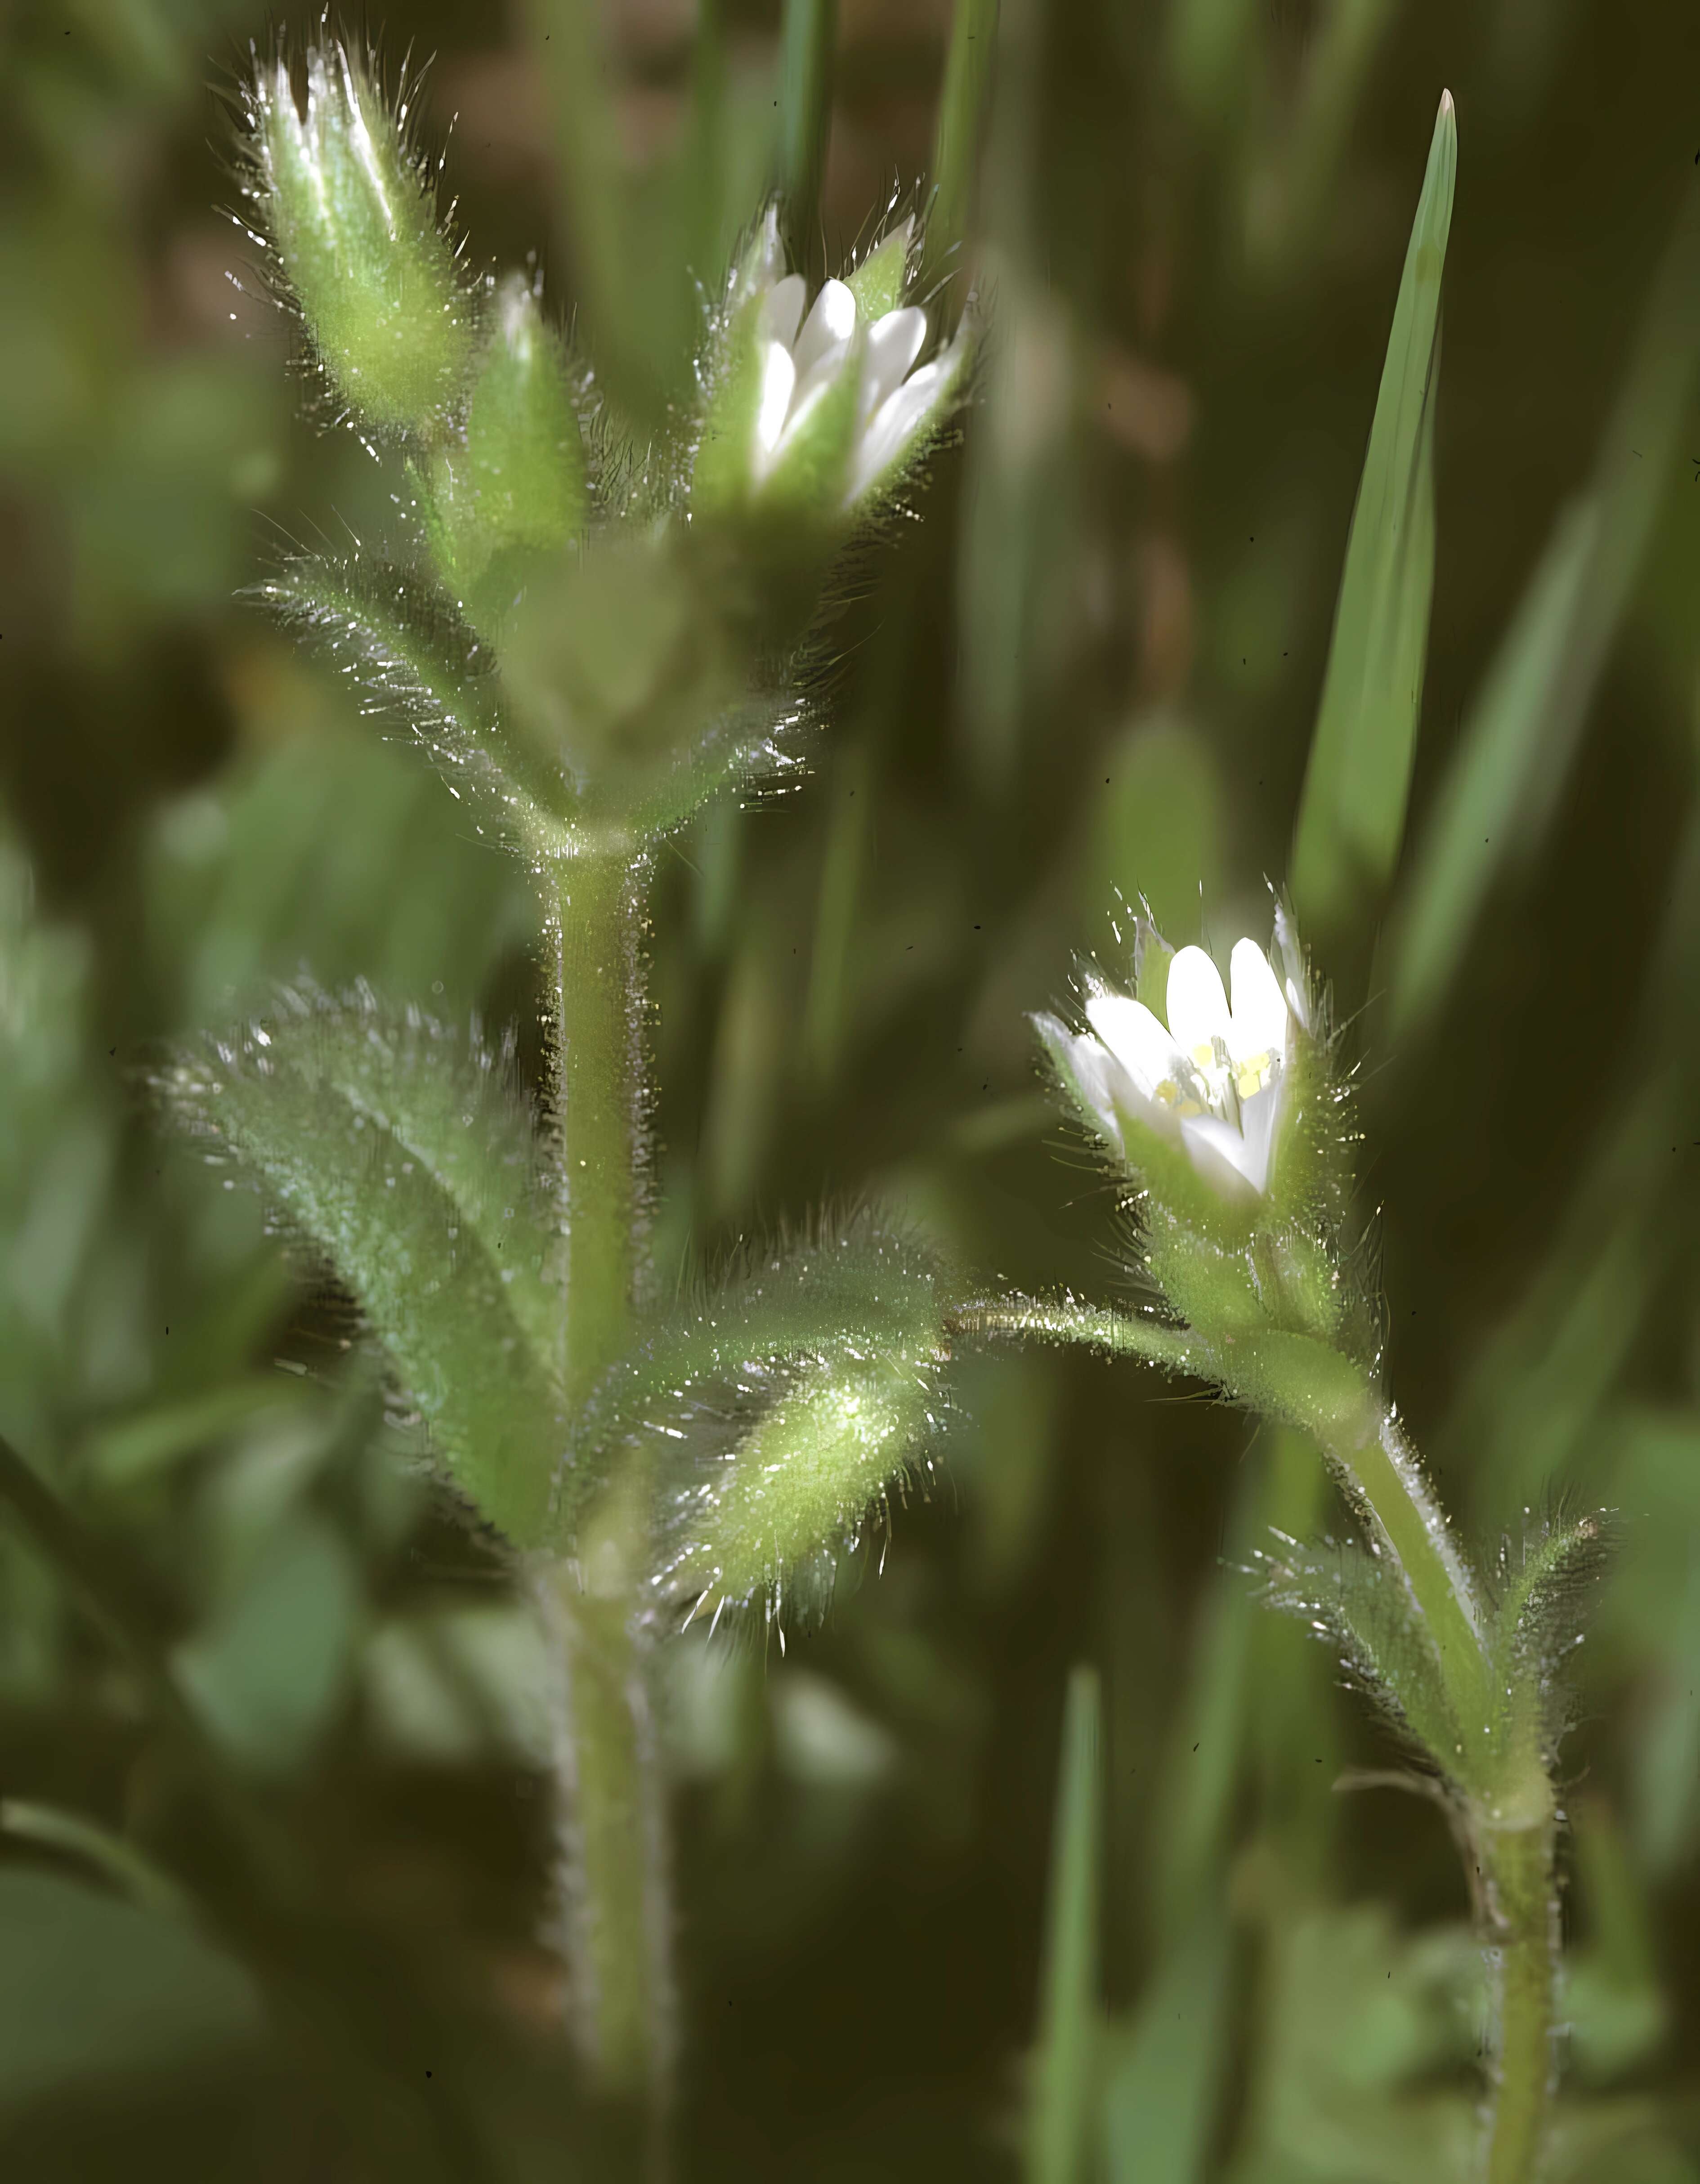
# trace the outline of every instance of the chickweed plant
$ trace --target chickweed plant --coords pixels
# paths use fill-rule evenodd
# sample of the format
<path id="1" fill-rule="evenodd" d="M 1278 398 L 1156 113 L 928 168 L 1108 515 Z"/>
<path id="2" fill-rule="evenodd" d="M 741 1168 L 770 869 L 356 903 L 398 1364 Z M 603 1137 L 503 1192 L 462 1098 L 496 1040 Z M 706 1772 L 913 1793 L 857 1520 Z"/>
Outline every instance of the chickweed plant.
<path id="1" fill-rule="evenodd" d="M 1143 910 L 1116 928 L 1125 960 L 1082 967 L 1076 1008 L 1034 1018 L 1059 1096 L 1102 1161 L 1120 1209 L 1110 1239 L 1145 1297 L 1139 1307 L 993 1293 L 878 1210 L 828 1216 L 665 1294 L 647 1247 L 654 1156 L 645 943 L 657 849 L 706 805 L 790 777 L 829 727 L 820 695 L 833 612 L 897 513 L 925 516 L 921 475 L 998 359 L 956 261 L 983 69 L 956 69 L 960 165 L 825 281 L 794 265 L 787 203 L 761 206 L 705 308 L 693 398 L 642 436 L 611 410 L 532 276 L 476 271 L 415 139 L 414 88 L 327 29 L 309 48 L 256 54 L 241 101 L 242 221 L 298 325 L 315 400 L 392 468 L 399 517 L 387 547 L 289 559 L 259 589 L 265 606 L 359 682 L 375 716 L 407 733 L 478 828 L 506 844 L 531 880 L 549 995 L 543 1081 L 532 1095 L 507 1046 L 398 997 L 293 983 L 262 1017 L 175 1056 L 155 1080 L 174 1121 L 259 1186 L 304 1250 L 330 1262 L 426 1430 L 446 1490 L 504 1548 L 549 1639 L 560 1856 L 552 1928 L 584 2070 L 661 2143 L 677 2046 L 666 1810 L 654 1684 L 657 1653 L 691 1625 L 753 1621 L 779 1643 L 831 1589 L 836 1557 L 933 1458 L 952 1357 L 971 1342 L 1062 1341 L 1157 1366 L 1313 1442 L 1336 1481 L 1355 1535 L 1346 1542 L 1266 1538 L 1246 1581 L 1317 1630 L 1394 1728 L 1414 1777 L 1447 1808 L 1465 1861 L 1491 1989 L 1480 2176 L 1522 2184 L 1542 2173 L 1560 2053 L 1556 1763 L 1580 1585 L 1601 1552 L 1602 1523 L 1584 1516 L 1478 1555 L 1441 1508 L 1383 1377 L 1378 1273 L 1355 1189 L 1351 1068 L 1307 939 L 1351 962 L 1368 893 L 1392 865 L 1403 823 L 1435 567 L 1433 443 L 1441 281 L 1452 207 L 1456 119 L 1443 99 L 1408 251 L 1347 556 L 1290 882 L 1274 900 L 1272 942 L 1240 939 L 1223 970 L 1199 946 L 1171 950 Z M 1031 2136 L 1034 2175 L 1074 2174 L 1062 2009 L 1047 2014 Z M 819 172 L 820 113 L 797 158 Z"/>

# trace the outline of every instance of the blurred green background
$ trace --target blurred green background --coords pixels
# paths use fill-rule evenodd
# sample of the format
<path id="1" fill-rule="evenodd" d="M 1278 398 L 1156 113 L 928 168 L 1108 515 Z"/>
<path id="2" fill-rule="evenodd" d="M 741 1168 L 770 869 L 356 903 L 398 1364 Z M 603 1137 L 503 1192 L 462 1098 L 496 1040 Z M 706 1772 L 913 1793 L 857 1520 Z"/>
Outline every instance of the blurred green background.
<path id="1" fill-rule="evenodd" d="M 1648 2182 L 1700 2176 L 1700 16 L 1684 0 L 1005 0 L 973 247 L 993 337 L 964 439 L 833 632 L 830 723 L 795 794 L 712 812 L 664 855 L 653 968 L 663 1276 L 826 1201 L 872 1194 L 989 1278 L 1116 1295 L 1110 1200 L 1038 1086 L 1025 1012 L 1065 994 L 1075 955 L 1120 964 L 1109 913 L 1145 894 L 1173 941 L 1261 933 L 1286 866 L 1346 535 L 1436 100 L 1459 109 L 1437 432 L 1439 560 L 1412 823 L 1385 927 L 1368 918 L 1324 965 L 1358 1057 L 1365 1216 L 1384 1257 L 1391 1380 L 1445 1497 L 1485 1537 L 1556 1503 L 1619 1512 L 1567 1749 L 1573 2090 L 1554 2175 Z M 162 1044 L 261 1006 L 272 980 L 309 970 L 512 1030 L 536 1061 L 531 905 L 518 877 L 331 670 L 301 657 L 237 593 L 292 540 L 381 538 L 398 474 L 327 425 L 242 237 L 220 92 L 275 19 L 241 0 L 14 0 L 0 25 L 0 1430 L 60 1485 L 139 1633 L 127 1653 L 90 1620 L 15 1529 L 0 1529 L 0 2156 L 20 2176 L 531 2177 L 604 2173 L 602 2127 L 566 2080 L 554 2036 L 558 1997 L 532 1932 L 548 1880 L 529 1631 L 493 1557 L 435 1507 L 410 1467 L 411 1429 L 362 1364 L 342 1300 L 291 1275 L 259 1207 L 195 1156 L 161 1144 L 135 1090 Z M 1342 1522 L 1303 1447 L 1134 1372 L 1046 1354 L 965 1360 L 929 1489 L 793 1642 L 675 1648 L 670 1694 L 683 1991 L 679 2172 L 688 2178 L 1002 2177 L 1020 2174 L 1064 1694 L 1072 1663 L 1104 1680 L 1102 1997 L 1090 2143 L 1072 2173 L 1151 2184 L 1416 2184 L 1462 2171 L 1478 2041 L 1468 1904 L 1439 1808 L 1385 1779 L 1396 1762 L 1335 1662 L 1240 1574 L 1265 1529 Z M 779 8 L 755 0 L 396 3 L 372 20 L 391 56 L 435 54 L 423 103 L 477 264 L 538 252 L 546 293 L 641 430 L 687 387 L 699 283 L 775 170 Z M 948 30 L 945 0 L 843 0 L 823 198 L 832 263 L 927 165 Z M 1607 537 L 1563 618 L 1578 633 L 1523 728 L 1491 744 L 1479 694 L 1561 510 L 1591 478 Z M 149 1649 L 190 1693 L 220 1757 L 216 1780 L 187 1772 L 149 1696 Z M 1441 939 L 1420 1008 L 1398 954 L 1424 903 Z"/>

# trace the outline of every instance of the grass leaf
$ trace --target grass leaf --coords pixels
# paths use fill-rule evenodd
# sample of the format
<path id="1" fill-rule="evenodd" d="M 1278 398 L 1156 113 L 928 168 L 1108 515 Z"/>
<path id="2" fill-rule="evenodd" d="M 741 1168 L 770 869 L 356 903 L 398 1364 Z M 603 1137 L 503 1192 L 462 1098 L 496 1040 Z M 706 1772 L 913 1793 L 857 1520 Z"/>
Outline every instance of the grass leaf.
<path id="1" fill-rule="evenodd" d="M 1402 834 L 1422 692 L 1435 562 L 1433 451 L 1435 394 L 1438 377 L 1441 291 L 1456 174 L 1456 121 L 1450 93 L 1443 96 L 1396 303 L 1366 460 L 1352 518 L 1329 658 L 1295 838 L 1292 883 L 1301 917 L 1320 937 L 1337 936 L 1385 888 L 1394 867 Z"/>
<path id="2" fill-rule="evenodd" d="M 1026 2174 L 1029 2184 L 1084 2184 L 1094 2150 L 1099 2020 L 1097 1986 L 1103 1797 L 1101 1702 L 1096 1671 L 1080 1665 L 1071 1673 L 1064 1719 L 1041 1985 L 1040 2040 L 1029 2109 Z"/>

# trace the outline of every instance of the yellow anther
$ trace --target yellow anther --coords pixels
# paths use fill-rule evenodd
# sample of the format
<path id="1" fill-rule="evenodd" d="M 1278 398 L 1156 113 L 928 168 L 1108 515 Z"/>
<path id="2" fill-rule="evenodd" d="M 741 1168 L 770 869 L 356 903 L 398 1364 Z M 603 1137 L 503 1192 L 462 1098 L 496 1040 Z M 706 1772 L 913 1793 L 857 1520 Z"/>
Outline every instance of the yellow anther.
<path id="1" fill-rule="evenodd" d="M 1236 1089 L 1241 1099 L 1249 1097 L 1262 1089 L 1272 1075 L 1273 1056 L 1271 1051 L 1267 1050 L 1241 1063 L 1235 1074 Z"/>
<path id="2" fill-rule="evenodd" d="M 1173 1079 L 1165 1078 L 1157 1085 L 1155 1096 L 1161 1101 L 1170 1106 L 1175 1105 L 1179 1098 L 1179 1088 Z"/>
<path id="3" fill-rule="evenodd" d="M 1179 1102 L 1178 1112 L 1181 1118 L 1188 1118 L 1201 1115 L 1205 1111 L 1198 1102 L 1189 1098 Z"/>
<path id="4" fill-rule="evenodd" d="M 1210 1041 L 1203 1041 L 1196 1045 L 1191 1051 L 1191 1058 L 1201 1069 L 1208 1070 L 1215 1065 L 1216 1059 L 1213 1044 Z"/>

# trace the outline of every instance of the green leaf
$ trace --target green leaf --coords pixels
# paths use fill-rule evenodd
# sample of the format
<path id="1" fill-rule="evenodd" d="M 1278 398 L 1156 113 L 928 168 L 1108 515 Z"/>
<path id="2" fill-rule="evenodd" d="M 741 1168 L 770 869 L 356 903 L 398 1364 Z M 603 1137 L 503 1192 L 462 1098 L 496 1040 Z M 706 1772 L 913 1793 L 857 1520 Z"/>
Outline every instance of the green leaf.
<path id="1" fill-rule="evenodd" d="M 1433 456 L 1435 392 L 1438 375 L 1441 285 L 1452 207 L 1456 165 L 1456 122 L 1450 93 L 1442 98 L 1396 308 L 1366 460 L 1352 519 L 1329 658 L 1296 834 L 1291 881 L 1302 922 L 1324 936 L 1335 937 L 1384 889 L 1393 871 L 1402 833 L 1421 699 L 1435 560 Z"/>
<path id="2" fill-rule="evenodd" d="M 1587 715 L 1665 497 L 1680 427 L 1700 355 L 1700 188 L 1693 189 L 1666 251 L 1601 448 L 1589 493 L 1563 510 L 1468 716 L 1405 893 L 1392 972 L 1395 1023 L 1411 1028 L 1432 1017 L 1459 969 L 1474 929 L 1496 881 L 1525 872 L 1558 811 Z"/>
<path id="3" fill-rule="evenodd" d="M 573 808 L 573 791 L 560 764 L 544 765 L 525 743 L 504 733 L 493 655 L 445 602 L 403 571 L 355 558 L 298 560 L 254 592 L 293 629 L 321 644 L 337 665 L 358 677 L 374 712 L 409 727 L 454 795 L 501 838 L 515 838 L 528 850 L 555 846 L 563 836 L 562 817 Z"/>
<path id="4" fill-rule="evenodd" d="M 1040 1989 L 1040 2034 L 1028 2111 L 1025 2174 L 1028 2184 L 1083 2184 L 1091 2172 L 1099 2043 L 1098 1959 L 1104 1797 L 1101 1703 L 1097 1674 L 1081 1665 L 1071 1672 L 1063 1727 Z"/>
<path id="5" fill-rule="evenodd" d="M 1207 738 L 1184 722 L 1161 712 L 1137 721 L 1103 754 L 1106 780 L 1101 795 L 1095 794 L 1087 853 L 1078 863 L 1077 900 L 1082 914 L 1101 923 L 1106 907 L 1118 902 L 1147 905 L 1151 920 L 1170 943 L 1197 939 L 1202 905 L 1222 899 L 1226 815 L 1221 779 Z M 1173 951 L 1153 934 L 1141 950 L 1138 997 L 1161 1015 L 1166 987 L 1167 957 Z"/>
<path id="6" fill-rule="evenodd" d="M 1563 677 L 1570 635 L 1591 570 L 1598 526 L 1598 506 L 1591 499 L 1571 504 L 1563 513 L 1474 700 L 1407 883 L 1393 972 L 1393 1022 L 1400 1032 L 1430 1016 L 1459 967 L 1474 926 L 1498 871 L 1526 844 L 1536 802 L 1542 800 L 1534 777 L 1551 766 L 1550 731 Z"/>
<path id="7" fill-rule="evenodd" d="M 820 191 L 830 126 L 838 13 L 837 0 L 785 0 L 782 44 L 777 174 L 794 260 L 805 272 L 825 270 L 811 263 L 820 250 Z"/>
<path id="8" fill-rule="evenodd" d="M 217 2059 L 263 2036 L 264 2020 L 258 1994 L 241 1969 L 176 1919 L 45 1872 L 8 1867 L 0 1872 L 0 2109 L 14 2110 L 32 2102 L 118 2079 L 151 2082 L 175 2070 Z"/>
<path id="9" fill-rule="evenodd" d="M 360 1602 L 358 1579 L 348 1548 L 330 1521 L 310 1512 L 300 1512 L 274 1534 L 238 1591 L 206 1627 L 178 1649 L 173 1662 L 181 1686 L 220 1743 L 248 1772 L 270 1776 L 286 1774 L 304 1762 L 347 1693 Z"/>
<path id="10" fill-rule="evenodd" d="M 354 1294 L 412 1396 L 449 1471 L 485 1517 L 523 1545 L 540 1535 L 554 1463 L 565 1439 L 558 1386 L 560 1313 L 553 1289 L 558 1239 L 552 1213 L 539 1193 L 528 1121 L 488 1052 L 461 1043 L 420 1014 L 391 1015 L 363 992 L 340 1004 L 308 989 L 282 992 L 276 1017 L 181 1059 L 157 1082 L 177 1116 L 250 1172 Z"/>
<path id="11" fill-rule="evenodd" d="M 923 229 L 920 282 L 924 287 L 955 269 L 971 220 L 997 42 L 999 0 L 956 0 L 937 120 L 931 170 L 931 200 Z"/>
<path id="12" fill-rule="evenodd" d="M 1162 1959 L 1130 2026 L 1117 2041 L 1105 2092 L 1106 2171 L 1108 2184 L 1200 2184 L 1216 2129 L 1218 2095 L 1229 2055 L 1229 1940 L 1223 1895 L 1203 1904 Z"/>
<path id="13" fill-rule="evenodd" d="M 1391 1558 L 1346 1543 L 1301 1548 L 1294 1542 L 1290 1552 L 1256 1557 L 1268 1576 L 1270 1604 L 1333 1635 L 1346 1648 L 1346 1663 L 1379 1704 L 1431 1756 L 1442 1760 L 1459 1749 L 1459 1729 L 1447 1698 L 1434 1643 L 1415 1607 L 1402 1573 Z"/>

